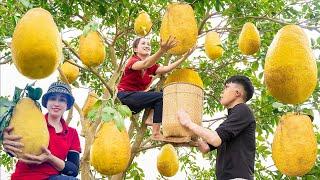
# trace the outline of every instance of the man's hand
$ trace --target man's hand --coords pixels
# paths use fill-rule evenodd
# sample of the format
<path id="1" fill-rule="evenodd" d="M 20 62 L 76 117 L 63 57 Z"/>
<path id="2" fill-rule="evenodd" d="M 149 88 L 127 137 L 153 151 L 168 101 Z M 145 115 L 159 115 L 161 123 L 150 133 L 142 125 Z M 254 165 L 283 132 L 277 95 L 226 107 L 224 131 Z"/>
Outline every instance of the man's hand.
<path id="1" fill-rule="evenodd" d="M 210 148 L 208 144 L 204 141 L 199 139 L 197 142 L 198 148 L 198 150 L 204 154 L 208 153 L 210 150 Z"/>
<path id="2" fill-rule="evenodd" d="M 168 39 L 165 42 L 161 40 L 160 47 L 160 49 L 164 52 L 166 52 L 170 49 L 176 46 L 177 45 L 177 41 L 176 41 L 175 37 L 174 37 L 170 35 Z"/>
<path id="3" fill-rule="evenodd" d="M 43 147 L 42 148 L 42 154 L 38 155 L 38 156 L 30 154 L 25 154 L 22 158 L 18 159 L 25 163 L 30 164 L 34 164 L 38 165 L 43 163 L 49 161 L 52 155 L 51 153 L 47 148 Z"/>
<path id="4" fill-rule="evenodd" d="M 191 119 L 189 115 L 185 110 L 181 109 L 180 109 L 177 114 L 178 115 L 178 119 L 179 119 L 181 125 L 185 127 L 189 128 L 192 123 L 193 123 L 191 120 Z"/>
<path id="5" fill-rule="evenodd" d="M 14 127 L 10 126 L 4 129 L 3 138 L 3 145 L 4 151 L 5 151 L 11 154 L 16 157 L 17 157 L 17 153 L 21 153 L 22 151 L 23 144 L 20 142 L 21 136 L 13 135 L 12 132 L 13 128 Z"/>

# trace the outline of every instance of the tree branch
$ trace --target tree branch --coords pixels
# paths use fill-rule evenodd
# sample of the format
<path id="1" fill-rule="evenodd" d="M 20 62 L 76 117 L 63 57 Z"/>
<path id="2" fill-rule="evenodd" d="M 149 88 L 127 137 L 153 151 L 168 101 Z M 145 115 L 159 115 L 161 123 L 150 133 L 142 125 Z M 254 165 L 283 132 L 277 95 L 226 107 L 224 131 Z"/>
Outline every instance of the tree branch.
<path id="1" fill-rule="evenodd" d="M 81 66 L 76 63 L 71 61 L 68 59 L 69 60 L 64 60 L 71 64 L 78 67 L 79 68 L 86 71 L 90 72 L 91 71 L 86 68 Z"/>
<path id="2" fill-rule="evenodd" d="M 79 14 L 76 14 L 76 16 L 80 18 L 84 23 L 88 23 L 88 20 L 84 17 Z"/>
<path id="3" fill-rule="evenodd" d="M 204 95 L 206 95 L 213 98 L 218 102 L 219 102 L 219 99 L 215 96 L 212 94 L 207 93 Z"/>
<path id="4" fill-rule="evenodd" d="M 66 123 L 69 124 L 71 122 L 73 114 L 73 108 L 72 106 L 68 113 L 67 120 L 66 118 Z M 70 86 L 70 84 L 67 78 L 63 72 L 62 71 L 60 66 L 59 64 L 58 70 L 62 78 L 60 79 L 64 79 L 69 86 Z"/>
<path id="5" fill-rule="evenodd" d="M 142 119 L 142 123 L 140 127 L 138 127 L 136 137 L 131 149 L 131 156 L 127 167 L 125 171 L 123 172 L 126 172 L 129 167 L 133 161 L 133 160 L 137 154 L 143 140 L 145 132 L 146 132 L 147 128 L 145 122 L 148 116 L 149 111 L 146 111 L 145 109 Z"/>
<path id="6" fill-rule="evenodd" d="M 88 67 L 88 68 L 91 72 L 97 76 L 104 85 L 110 94 L 111 96 L 113 93 L 113 92 L 109 85 L 108 84 L 105 80 L 104 78 L 103 80 L 103 78 L 96 70 L 91 67 Z"/>
<path id="7" fill-rule="evenodd" d="M 117 33 L 116 34 L 113 39 L 111 45 L 114 46 L 117 39 L 118 39 L 127 34 L 131 31 L 133 30 L 133 28 L 129 28 L 127 29 L 126 29 Z"/>
<path id="8" fill-rule="evenodd" d="M 79 114 L 80 118 L 80 123 L 82 128 L 81 131 L 80 135 L 84 137 L 86 136 L 89 126 L 90 127 L 89 123 L 91 122 L 89 121 L 88 120 L 84 118 L 84 115 L 82 110 L 75 102 L 73 106 L 76 109 Z M 86 124 L 87 123 L 89 124 Z"/>
<path id="9" fill-rule="evenodd" d="M 111 61 L 112 64 L 115 70 L 118 69 L 118 65 L 117 64 L 115 50 L 113 45 L 110 45 L 109 48 L 109 53 Z"/>
<path id="10" fill-rule="evenodd" d="M 217 121 L 222 120 L 228 118 L 225 116 L 223 117 L 221 117 L 207 120 L 203 120 L 202 122 L 206 122 Z"/>
<path id="11" fill-rule="evenodd" d="M 184 143 L 169 143 L 171 144 L 175 147 L 194 147 L 198 146 L 197 143 L 198 142 L 190 141 L 192 142 Z M 160 147 L 168 143 L 169 142 L 160 142 L 162 143 L 147 146 L 139 148 L 137 151 L 137 153 L 150 149 L 157 148 L 155 147 Z"/>
<path id="12" fill-rule="evenodd" d="M 62 40 L 62 41 L 69 50 L 80 60 L 81 60 L 81 59 L 77 52 L 64 40 Z"/>
<path id="13" fill-rule="evenodd" d="M 208 19 L 211 19 L 209 18 L 217 14 L 217 12 L 213 13 L 210 14 L 209 11 L 209 9 L 206 13 L 205 17 L 204 18 L 201 22 L 198 29 L 198 34 L 202 34 L 202 30 L 204 26 Z"/>
<path id="14" fill-rule="evenodd" d="M 234 63 L 239 62 L 236 58 L 235 60 L 231 61 L 229 61 L 214 68 L 216 70 L 220 70 L 229 65 Z"/>
<path id="15" fill-rule="evenodd" d="M 291 22 L 287 22 L 282 20 L 276 19 L 270 17 L 264 16 L 247 16 L 245 17 L 236 17 L 233 19 L 239 19 L 248 18 L 259 19 L 266 20 L 278 23 L 284 25 L 294 24 L 296 23 Z M 297 24 L 299 26 L 306 29 L 313 30 L 314 30 L 320 33 L 320 28 L 315 26 L 307 26 L 299 24 Z"/>
<path id="16" fill-rule="evenodd" d="M 125 54 L 127 54 L 129 49 L 127 46 L 127 43 L 125 43 L 125 45 L 123 49 L 124 49 L 126 50 L 122 52 L 122 53 L 121 59 L 117 70 L 119 73 L 122 69 L 123 71 L 124 66 L 126 61 Z"/>
<path id="17" fill-rule="evenodd" d="M 107 37 L 103 36 L 101 32 L 98 31 L 98 33 L 100 36 L 101 37 L 102 37 L 106 45 L 107 43 L 109 50 L 109 54 L 111 61 L 112 64 L 113 66 L 115 70 L 117 66 L 116 59 L 115 51 L 113 43 L 109 43 Z"/>
<path id="18" fill-rule="evenodd" d="M 147 149 L 152 149 L 157 147 L 161 147 L 167 143 L 163 142 L 162 143 L 148 146 L 139 148 L 136 152 L 138 153 L 142 151 L 149 150 Z"/>
<path id="19" fill-rule="evenodd" d="M 111 89 L 108 84 L 102 76 L 101 78 L 101 76 L 96 70 L 91 67 L 88 67 L 88 68 L 93 74 L 97 76 L 100 81 L 102 82 L 109 92 L 111 95 L 113 91 Z M 69 44 L 65 41 L 63 39 L 63 42 L 74 55 L 80 60 L 81 60 L 81 59 L 77 53 L 76 53 L 74 49 L 71 48 Z M 69 61 L 67 62 L 70 62 L 72 64 L 77 66 L 78 67 L 82 67 L 80 66 L 79 66 L 76 64 Z M 83 69 L 85 69 L 84 67 Z"/>
<path id="20" fill-rule="evenodd" d="M 148 138 L 144 141 L 141 143 L 141 147 L 145 146 L 147 143 L 151 142 L 152 138 L 150 137 Z"/>
<path id="21" fill-rule="evenodd" d="M 0 65 L 3 64 L 10 63 L 8 62 L 12 61 L 12 57 L 11 59 L 6 59 L 6 56 L 7 57 L 11 54 L 9 53 L 7 54 L 3 55 L 5 56 L 0 57 Z M 5 59 L 5 60 L 1 62 L 2 59 Z"/>
<path id="22" fill-rule="evenodd" d="M 7 59 L 5 60 L 1 62 L 0 61 L 0 65 L 3 64 L 4 64 L 8 63 L 12 61 L 12 59 Z M 0 60 L 3 58 L 5 57 L 1 57 Z"/>
<path id="23" fill-rule="evenodd" d="M 138 115 L 132 115 L 130 118 L 131 122 L 130 127 L 128 132 L 130 140 L 133 136 L 133 133 L 135 129 L 138 130 L 139 126 L 137 122 L 139 117 L 136 116 Z"/>
<path id="24" fill-rule="evenodd" d="M 266 167 L 264 167 L 260 169 L 259 170 L 259 171 L 263 171 L 272 167 L 276 165 L 274 164 L 271 165 Z"/>
<path id="25" fill-rule="evenodd" d="M 84 115 L 80 107 L 78 106 L 80 105 L 77 105 L 76 101 L 73 106 L 74 106 L 74 107 L 77 111 L 79 114 L 80 118 L 80 122 L 83 122 L 84 120 Z M 82 128 L 84 128 L 83 126 Z"/>
<path id="26" fill-rule="evenodd" d="M 66 119 L 66 123 L 69 125 L 73 117 L 73 107 L 71 107 L 68 113 L 68 115 Z"/>

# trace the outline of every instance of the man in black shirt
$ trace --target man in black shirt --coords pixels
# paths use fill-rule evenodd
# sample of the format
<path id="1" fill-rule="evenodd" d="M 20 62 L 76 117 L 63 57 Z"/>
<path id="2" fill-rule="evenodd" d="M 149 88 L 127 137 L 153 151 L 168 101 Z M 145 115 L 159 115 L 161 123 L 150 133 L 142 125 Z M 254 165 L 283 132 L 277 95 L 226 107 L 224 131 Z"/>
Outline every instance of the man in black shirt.
<path id="1" fill-rule="evenodd" d="M 252 112 L 245 103 L 246 102 L 251 99 L 254 91 L 251 81 L 246 76 L 232 76 L 225 82 L 225 86 L 221 96 L 220 103 L 228 109 L 228 115 L 226 120 L 214 131 L 202 127 L 192 122 L 189 115 L 183 110 L 178 111 L 178 119 L 183 126 L 189 129 L 205 141 L 199 140 L 198 143 L 198 148 L 202 153 L 206 153 L 217 148 L 216 171 L 217 180 L 244 179 L 253 180 L 254 176 L 255 143 L 255 133 L 256 123 Z"/>

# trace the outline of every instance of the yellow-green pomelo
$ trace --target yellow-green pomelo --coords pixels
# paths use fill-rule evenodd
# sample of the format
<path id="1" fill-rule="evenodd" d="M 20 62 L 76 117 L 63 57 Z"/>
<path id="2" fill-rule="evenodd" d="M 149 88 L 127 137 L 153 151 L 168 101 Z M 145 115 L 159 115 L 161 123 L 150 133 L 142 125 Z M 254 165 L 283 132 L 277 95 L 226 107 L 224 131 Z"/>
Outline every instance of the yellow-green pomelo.
<path id="1" fill-rule="evenodd" d="M 104 43 L 103 39 L 100 36 L 98 32 L 94 31 L 90 31 L 87 35 L 83 35 L 80 37 L 79 46 L 79 55 L 82 62 L 84 64 L 89 67 L 95 67 L 100 65 L 105 60 L 106 54 Z"/>
<path id="2" fill-rule="evenodd" d="M 281 117 L 280 122 L 276 130 L 273 141 L 272 146 L 272 157 L 275 164 L 278 170 L 284 174 L 291 176 L 302 176 L 310 171 L 314 165 L 317 157 L 317 142 L 315 134 L 313 130 L 313 126 L 310 118 L 306 115 L 301 115 L 289 113 Z"/>
<path id="3" fill-rule="evenodd" d="M 265 83 L 270 94 L 282 103 L 291 104 L 298 104 L 306 101 L 315 89 L 317 82 L 317 68 L 315 58 L 313 55 L 307 36 L 303 30 L 298 25 L 287 25 L 278 31 L 269 48 L 266 56 L 264 69 Z"/>
<path id="4" fill-rule="evenodd" d="M 22 148 L 23 153 L 17 153 L 18 157 L 20 157 L 27 152 L 27 154 L 40 155 L 42 152 L 42 147 L 48 148 L 49 142 L 49 134 L 46 121 L 44 116 L 33 100 L 27 97 L 20 100 L 15 107 L 12 117 L 10 121 L 10 125 L 13 129 L 12 133 L 22 137 L 21 141 L 24 145 Z"/>
<path id="5" fill-rule="evenodd" d="M 178 171 L 179 169 L 179 165 L 178 156 L 174 148 L 171 144 L 165 144 L 161 149 L 161 151 L 157 158 L 157 168 L 160 174 L 161 174 L 164 176 L 170 177 L 175 175 Z"/>
<path id="6" fill-rule="evenodd" d="M 134 30 L 137 35 L 141 36 L 145 36 L 151 31 L 152 23 L 152 22 L 149 15 L 145 12 L 143 12 L 145 11 L 141 12 L 135 20 L 134 25 Z"/>
<path id="7" fill-rule="evenodd" d="M 11 47 L 13 62 L 20 73 L 25 76 L 32 79 L 41 79 L 46 77 L 52 74 L 56 69 L 63 57 L 62 54 L 62 43 L 60 35 L 57 27 L 51 15 L 48 11 L 41 8 L 33 8 L 28 11 L 20 20 L 15 28 L 13 35 Z"/>
<path id="8" fill-rule="evenodd" d="M 80 73 L 79 68 L 76 66 L 72 64 L 67 61 L 65 62 L 61 65 L 61 70 L 66 78 L 66 79 L 62 76 L 60 74 L 60 79 L 64 82 L 68 83 L 72 83 L 76 80 Z M 72 60 L 69 60 L 74 63 L 76 63 Z"/>
<path id="9" fill-rule="evenodd" d="M 176 46 L 168 51 L 170 53 L 176 55 L 180 55 L 185 53 L 196 44 L 198 33 L 197 24 L 192 7 L 190 5 L 186 4 L 173 3 L 173 4 L 168 5 L 167 9 L 163 17 L 160 29 L 160 36 L 163 41 L 167 41 L 170 35 L 176 38 L 177 42 Z"/>
<path id="10" fill-rule="evenodd" d="M 218 33 L 211 31 L 207 33 L 205 39 L 205 52 L 208 57 L 212 60 L 216 59 L 222 56 L 224 51 L 222 47 L 221 46 L 221 41 Z"/>
<path id="11" fill-rule="evenodd" d="M 251 55 L 255 53 L 259 50 L 261 42 L 260 39 L 259 33 L 256 27 L 253 23 L 249 22 L 248 22 L 246 23 L 245 23 L 240 34 L 239 40 L 238 43 L 239 48 L 242 54 L 249 55 Z"/>
<path id="12" fill-rule="evenodd" d="M 126 131 L 127 130 L 119 131 L 113 120 L 102 124 L 95 137 L 90 153 L 90 162 L 93 167 L 100 173 L 108 176 L 117 174 L 122 172 L 126 169 L 131 156 L 131 151 L 130 142 L 128 134 Z"/>

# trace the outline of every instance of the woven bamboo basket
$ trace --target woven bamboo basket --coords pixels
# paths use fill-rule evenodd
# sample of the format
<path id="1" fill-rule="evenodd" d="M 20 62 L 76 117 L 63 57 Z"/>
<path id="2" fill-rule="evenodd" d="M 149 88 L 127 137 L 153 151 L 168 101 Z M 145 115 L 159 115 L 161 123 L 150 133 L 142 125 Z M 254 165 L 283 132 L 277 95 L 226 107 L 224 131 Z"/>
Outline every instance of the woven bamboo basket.
<path id="1" fill-rule="evenodd" d="M 179 138 L 183 137 L 187 139 L 191 139 L 194 135 L 193 133 L 182 126 L 181 125 L 177 117 L 177 111 L 181 109 L 181 108 L 185 110 L 190 116 L 193 122 L 201 126 L 202 119 L 203 105 L 203 99 L 204 95 L 202 85 L 202 82 L 199 76 L 196 72 L 189 69 L 183 69 L 177 71 L 185 71 L 181 74 L 180 72 L 179 80 L 180 82 L 171 82 L 166 85 L 163 90 L 163 116 L 162 120 L 163 134 L 165 138 L 171 137 L 175 137 Z M 185 77 L 190 81 L 185 81 L 181 80 L 181 75 L 194 74 L 190 76 L 196 76 L 195 84 L 189 80 L 195 78 Z M 200 81 L 201 83 L 196 83 Z M 186 70 L 188 73 L 185 73 Z"/>

